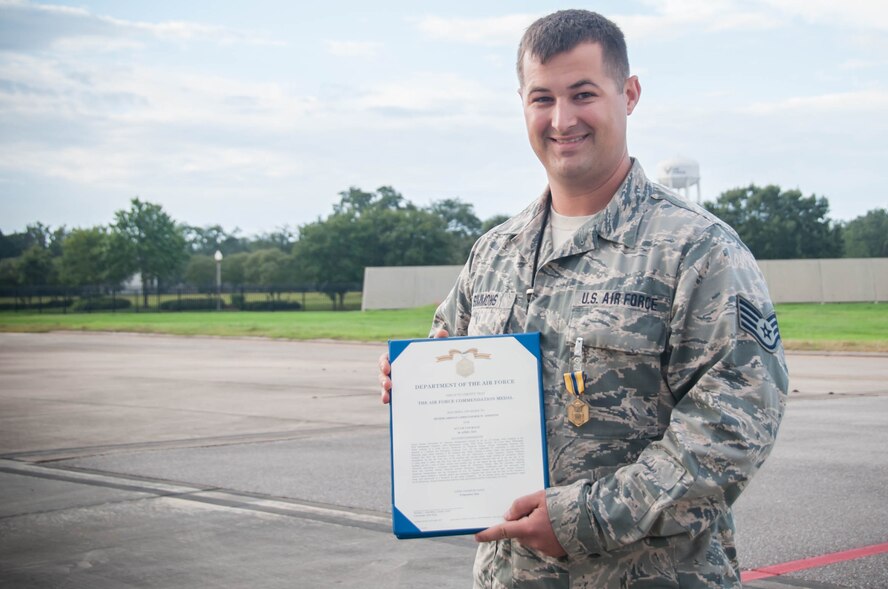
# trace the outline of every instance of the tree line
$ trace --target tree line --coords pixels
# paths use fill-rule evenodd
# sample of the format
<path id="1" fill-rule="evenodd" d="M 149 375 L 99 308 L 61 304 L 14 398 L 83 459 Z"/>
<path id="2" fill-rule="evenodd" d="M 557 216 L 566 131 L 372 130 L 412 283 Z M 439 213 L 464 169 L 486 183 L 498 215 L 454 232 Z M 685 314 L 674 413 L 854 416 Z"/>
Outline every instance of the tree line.
<path id="1" fill-rule="evenodd" d="M 292 229 L 288 225 L 266 234 L 243 238 L 238 229 L 229 232 L 217 225 L 198 227 L 176 222 L 160 205 L 133 198 L 128 209 L 118 210 L 108 225 L 77 229 L 52 228 L 37 222 L 26 227 L 25 231 L 0 236 L 0 287 L 45 286 L 95 287 L 100 290 L 114 290 L 136 273 L 140 276 L 145 300 L 152 289 L 178 284 L 214 289 L 216 265 L 213 255 L 218 250 L 224 255 L 221 268 L 224 283 L 230 287 L 250 285 L 272 288 L 299 284 L 325 293 L 340 306 L 347 291 L 361 286 L 365 266 L 388 266 L 462 264 L 476 238 L 507 218 L 502 214 L 483 221 L 476 216 L 473 206 L 458 199 L 438 200 L 426 207 L 418 207 L 393 188 L 385 185 L 370 193 L 354 186 L 340 193 L 331 215 Z M 733 227 L 758 259 L 865 257 L 888 257 L 888 211 L 877 208 L 845 224 L 830 220 L 828 199 L 770 185 L 763 187 L 752 185 L 723 192 L 718 198 L 703 205 Z"/>
<path id="2" fill-rule="evenodd" d="M 495 216 L 482 222 L 475 214 L 472 205 L 456 199 L 439 200 L 426 207 L 416 206 L 391 187 L 384 186 L 371 193 L 354 186 L 339 194 L 340 199 L 329 216 L 293 229 L 286 225 L 272 232 L 250 237 L 241 236 L 238 229 L 229 232 L 218 225 L 199 227 L 176 222 L 160 205 L 133 198 L 129 208 L 117 211 L 111 224 L 86 228 L 51 228 L 39 222 L 28 225 L 24 231 L 0 236 L 0 288 L 59 286 L 95 289 L 97 294 L 120 288 L 132 275 L 139 275 L 146 306 L 149 292 L 178 284 L 204 289 L 215 289 L 215 251 L 223 253 L 221 268 L 223 281 L 228 288 L 255 286 L 271 290 L 297 287 L 325 292 L 340 307 L 347 291 L 361 288 L 365 266 L 462 264 L 472 244 L 484 231 L 505 220 L 506 216 Z"/>

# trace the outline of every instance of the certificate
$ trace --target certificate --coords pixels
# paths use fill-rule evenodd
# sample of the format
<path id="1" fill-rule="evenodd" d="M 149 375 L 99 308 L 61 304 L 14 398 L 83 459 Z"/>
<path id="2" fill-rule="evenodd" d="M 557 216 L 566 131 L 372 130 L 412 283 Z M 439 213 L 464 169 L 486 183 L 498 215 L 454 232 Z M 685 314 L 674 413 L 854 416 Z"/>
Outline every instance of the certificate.
<path id="1" fill-rule="evenodd" d="M 539 333 L 513 335 L 389 341 L 392 387 L 390 410 L 393 532 L 399 539 L 474 533 L 499 523 L 515 498 L 546 488 L 548 481 L 540 361 Z"/>

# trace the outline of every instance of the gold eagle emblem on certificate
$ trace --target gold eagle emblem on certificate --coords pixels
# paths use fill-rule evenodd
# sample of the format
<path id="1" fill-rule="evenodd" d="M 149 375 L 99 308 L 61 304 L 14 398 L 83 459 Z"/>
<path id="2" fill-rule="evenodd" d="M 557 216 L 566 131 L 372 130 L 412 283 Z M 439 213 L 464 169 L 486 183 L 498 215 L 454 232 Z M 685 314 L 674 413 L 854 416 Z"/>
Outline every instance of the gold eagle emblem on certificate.
<path id="1" fill-rule="evenodd" d="M 474 359 L 491 359 L 491 354 L 479 352 L 477 348 L 472 348 L 464 351 L 453 349 L 449 350 L 448 354 L 436 357 L 437 362 L 453 361 L 458 358 L 455 366 L 455 370 L 458 375 L 464 378 L 474 374 Z"/>

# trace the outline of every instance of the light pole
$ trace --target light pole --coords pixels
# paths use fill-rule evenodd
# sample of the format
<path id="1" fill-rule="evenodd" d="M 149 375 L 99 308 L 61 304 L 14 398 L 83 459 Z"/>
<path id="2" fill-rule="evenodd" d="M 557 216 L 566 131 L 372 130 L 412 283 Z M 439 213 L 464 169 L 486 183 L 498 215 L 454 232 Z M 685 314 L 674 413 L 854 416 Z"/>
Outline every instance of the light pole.
<path id="1" fill-rule="evenodd" d="M 221 311 L 221 263 L 223 259 L 223 254 L 218 250 L 214 253 L 214 258 L 216 262 L 216 275 L 217 297 L 217 311 Z"/>

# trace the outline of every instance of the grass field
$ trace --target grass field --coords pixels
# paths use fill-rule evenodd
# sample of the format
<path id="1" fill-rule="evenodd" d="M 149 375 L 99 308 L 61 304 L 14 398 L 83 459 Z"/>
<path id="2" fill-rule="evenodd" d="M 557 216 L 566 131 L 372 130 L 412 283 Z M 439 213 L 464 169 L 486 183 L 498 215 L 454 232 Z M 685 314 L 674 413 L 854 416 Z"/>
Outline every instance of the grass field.
<path id="1" fill-rule="evenodd" d="M 0 331 L 41 332 L 60 330 L 117 331 L 186 335 L 251 336 L 306 340 L 311 339 L 328 339 L 369 341 L 421 337 L 427 334 L 434 307 L 390 311 L 339 311 L 253 312 L 109 313 L 76 314 L 0 312 Z M 845 304 L 784 304 L 777 307 L 781 333 L 787 348 L 795 350 L 819 350 L 888 352 L 888 304 L 849 303 Z"/>
<path id="2" fill-rule="evenodd" d="M 875 304 L 871 303 L 836 303 L 832 304 L 783 304 L 776 306 L 780 330 L 787 349 L 800 350 L 871 351 L 888 352 L 888 303 Z"/>
<path id="3" fill-rule="evenodd" d="M 426 336 L 435 307 L 430 307 L 393 311 L 299 311 L 277 312 L 141 312 L 73 314 L 0 313 L 0 331 L 41 332 L 60 330 L 115 331 L 185 335 L 241 336 L 257 336 L 300 340 L 325 339 L 368 341 L 420 337 Z"/>
<path id="4" fill-rule="evenodd" d="M 129 301 L 131 307 L 117 312 L 153 312 L 164 302 L 180 300 L 215 300 L 215 295 L 211 293 L 205 294 L 166 294 L 160 295 L 150 294 L 148 298 L 148 308 L 144 308 L 144 299 L 140 293 L 117 293 L 116 298 Z M 333 310 L 333 303 L 327 295 L 319 292 L 310 291 L 308 292 L 283 292 L 278 295 L 278 300 L 299 302 L 305 311 L 322 311 Z M 358 291 L 347 292 L 343 302 L 346 310 L 359 310 L 361 306 L 362 292 Z M 5 309 L 11 308 L 17 303 L 21 307 L 29 301 L 12 297 L 0 297 L 0 306 Z M 253 302 L 268 300 L 267 294 L 256 292 L 245 292 L 245 300 Z M 35 305 L 61 300 L 60 296 L 56 297 L 30 298 L 30 304 Z M 232 293 L 223 293 L 221 298 L 224 306 L 237 307 L 232 300 Z M 43 309 L 41 313 L 63 313 L 63 309 L 59 307 Z M 19 308 L 20 313 L 28 310 Z"/>

